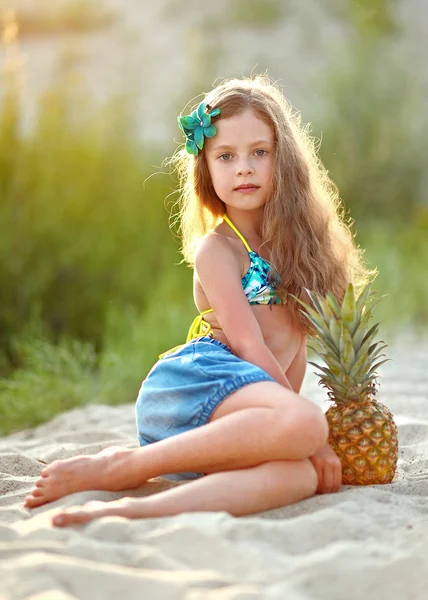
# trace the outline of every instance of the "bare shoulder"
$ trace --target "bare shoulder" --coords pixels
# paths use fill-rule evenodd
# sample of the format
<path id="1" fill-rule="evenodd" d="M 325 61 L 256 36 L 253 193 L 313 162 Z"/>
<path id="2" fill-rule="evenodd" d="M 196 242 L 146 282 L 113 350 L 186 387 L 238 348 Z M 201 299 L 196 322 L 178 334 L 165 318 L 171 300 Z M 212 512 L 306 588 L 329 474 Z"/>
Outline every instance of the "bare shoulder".
<path id="1" fill-rule="evenodd" d="M 200 239 L 197 249 L 197 254 L 200 252 L 204 252 L 208 249 L 209 250 L 223 248 L 233 252 L 234 250 L 229 238 L 224 235 L 214 230 Z"/>
<path id="2" fill-rule="evenodd" d="M 197 274 L 206 269 L 212 269 L 215 263 L 220 263 L 223 268 L 232 268 L 232 270 L 239 269 L 241 263 L 239 255 L 227 237 L 218 233 L 213 231 L 202 238 L 199 242 L 195 256 L 195 270 Z"/>

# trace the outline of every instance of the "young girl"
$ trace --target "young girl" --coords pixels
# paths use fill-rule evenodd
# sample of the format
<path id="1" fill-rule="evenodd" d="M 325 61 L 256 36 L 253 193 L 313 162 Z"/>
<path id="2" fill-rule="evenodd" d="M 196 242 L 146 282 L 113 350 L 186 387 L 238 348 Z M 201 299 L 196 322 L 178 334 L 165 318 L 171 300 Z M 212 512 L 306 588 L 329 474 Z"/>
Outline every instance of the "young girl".
<path id="1" fill-rule="evenodd" d="M 330 290 L 341 300 L 349 280 L 362 287 L 370 274 L 364 267 L 361 254 L 342 215 L 337 191 L 316 154 L 315 144 L 277 87 L 264 77 L 229 81 L 214 88 L 192 114 L 178 119 L 187 145 L 174 156 L 181 179 L 181 226 L 184 258 L 194 266 L 194 298 L 199 314 L 190 329 L 187 343 L 163 354 L 143 382 L 136 407 L 139 449 L 111 448 L 89 457 L 83 456 L 55 462 L 45 468 L 24 505 L 30 509 L 80 490 L 121 490 L 138 487 L 157 475 L 192 481 L 145 498 L 128 498 L 108 503 L 97 502 L 59 512 L 52 520 L 58 526 L 82 523 L 109 514 L 132 518 L 157 517 L 192 511 L 226 511 L 233 515 L 246 515 L 290 504 L 320 493 L 337 492 L 341 483 L 341 463 L 327 442 L 328 426 L 322 410 L 299 394 L 305 372 L 307 325 L 294 296 L 307 300 L 305 288 L 324 294 Z"/>

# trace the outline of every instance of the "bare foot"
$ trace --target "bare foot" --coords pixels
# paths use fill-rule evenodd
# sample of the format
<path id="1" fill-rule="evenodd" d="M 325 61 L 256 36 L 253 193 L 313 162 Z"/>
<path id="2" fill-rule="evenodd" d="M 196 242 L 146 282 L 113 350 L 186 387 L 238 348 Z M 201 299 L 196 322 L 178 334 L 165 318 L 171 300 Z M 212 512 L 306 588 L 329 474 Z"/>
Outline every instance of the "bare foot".
<path id="1" fill-rule="evenodd" d="M 140 471 L 138 481 L 132 469 L 133 462 L 129 456 L 137 450 L 118 447 L 110 447 L 92 456 L 80 456 L 54 462 L 50 464 L 41 471 L 41 475 L 24 503 L 24 508 L 34 508 L 72 493 L 89 490 L 103 490 L 114 491 L 133 488 L 145 482 L 144 475 Z"/>
<path id="2" fill-rule="evenodd" d="M 115 501 L 107 502 L 95 501 L 89 502 L 82 506 L 77 506 L 58 512 L 52 519 L 52 525 L 59 527 L 65 527 L 77 524 L 85 524 L 95 519 L 107 516 L 122 516 L 128 518 L 139 518 L 146 516 L 143 509 L 144 505 L 144 499 L 126 498 Z"/>

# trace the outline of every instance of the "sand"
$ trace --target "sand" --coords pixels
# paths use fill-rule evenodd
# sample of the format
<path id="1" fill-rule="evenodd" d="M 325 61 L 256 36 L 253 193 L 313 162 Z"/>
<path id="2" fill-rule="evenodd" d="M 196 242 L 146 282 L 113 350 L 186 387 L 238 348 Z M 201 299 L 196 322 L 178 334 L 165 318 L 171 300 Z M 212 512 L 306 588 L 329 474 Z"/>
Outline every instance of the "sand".
<path id="1" fill-rule="evenodd" d="M 91 406 L 63 414 L 45 425 L 0 439 L 0 599 L 63 600 L 82 599 L 86 600 L 133 599 L 239 600 L 259 598 L 289 600 L 327 599 L 332 600 L 426 600 L 428 593 L 428 343 L 404 341 L 389 349 L 394 361 L 386 364 L 381 372 L 379 398 L 393 410 L 399 430 L 400 454 L 396 478 L 390 486 L 344 487 L 336 494 L 319 495 L 298 504 L 250 517 L 234 518 L 225 513 L 195 513 L 166 518 L 129 521 L 118 517 L 110 517 L 71 529 L 55 529 L 50 524 L 50 516 L 57 507 L 83 503 L 89 499 L 111 500 L 128 493 L 87 492 L 72 495 L 30 512 L 22 508 L 22 503 L 45 462 L 82 453 L 91 454 L 110 445 L 136 446 L 133 405 L 119 407 Z M 323 390 L 317 387 L 314 375 L 309 371 L 304 384 L 304 394 L 326 408 Z M 154 493 L 177 484 L 156 478 L 131 494 L 140 495 Z"/>

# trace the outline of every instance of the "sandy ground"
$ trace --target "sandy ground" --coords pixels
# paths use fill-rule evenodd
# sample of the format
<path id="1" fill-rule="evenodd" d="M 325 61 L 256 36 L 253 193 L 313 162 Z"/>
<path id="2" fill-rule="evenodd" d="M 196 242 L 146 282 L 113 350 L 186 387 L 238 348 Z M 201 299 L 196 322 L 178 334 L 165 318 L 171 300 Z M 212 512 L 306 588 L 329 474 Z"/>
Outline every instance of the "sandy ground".
<path id="1" fill-rule="evenodd" d="M 393 410 L 399 430 L 400 456 L 396 478 L 391 485 L 360 488 L 343 486 L 337 494 L 317 496 L 292 506 L 251 517 L 234 518 L 225 513 L 196 513 L 167 518 L 129 521 L 122 518 L 112 517 L 71 529 L 55 529 L 50 524 L 50 516 L 55 508 L 84 502 L 89 499 L 110 500 L 127 494 L 92 492 L 76 494 L 30 512 L 22 508 L 22 502 L 45 462 L 82 453 L 92 454 L 111 444 L 135 446 L 133 406 L 110 407 L 93 406 L 63 414 L 47 424 L 0 440 L 0 595 L 0 599 L 69 600 L 76 598 L 87 600 L 116 600 L 121 595 L 129 600 L 145 598 L 163 599 L 216 600 L 267 598 L 294 600 L 324 599 L 335 600 L 426 600 L 428 591 L 428 343 L 401 342 L 388 349 L 394 361 L 386 364 L 381 373 L 379 398 Z M 304 385 L 304 394 L 323 406 L 324 393 L 312 373 L 308 373 Z M 137 495 L 155 493 L 175 484 L 159 478 L 130 493 Z"/>

